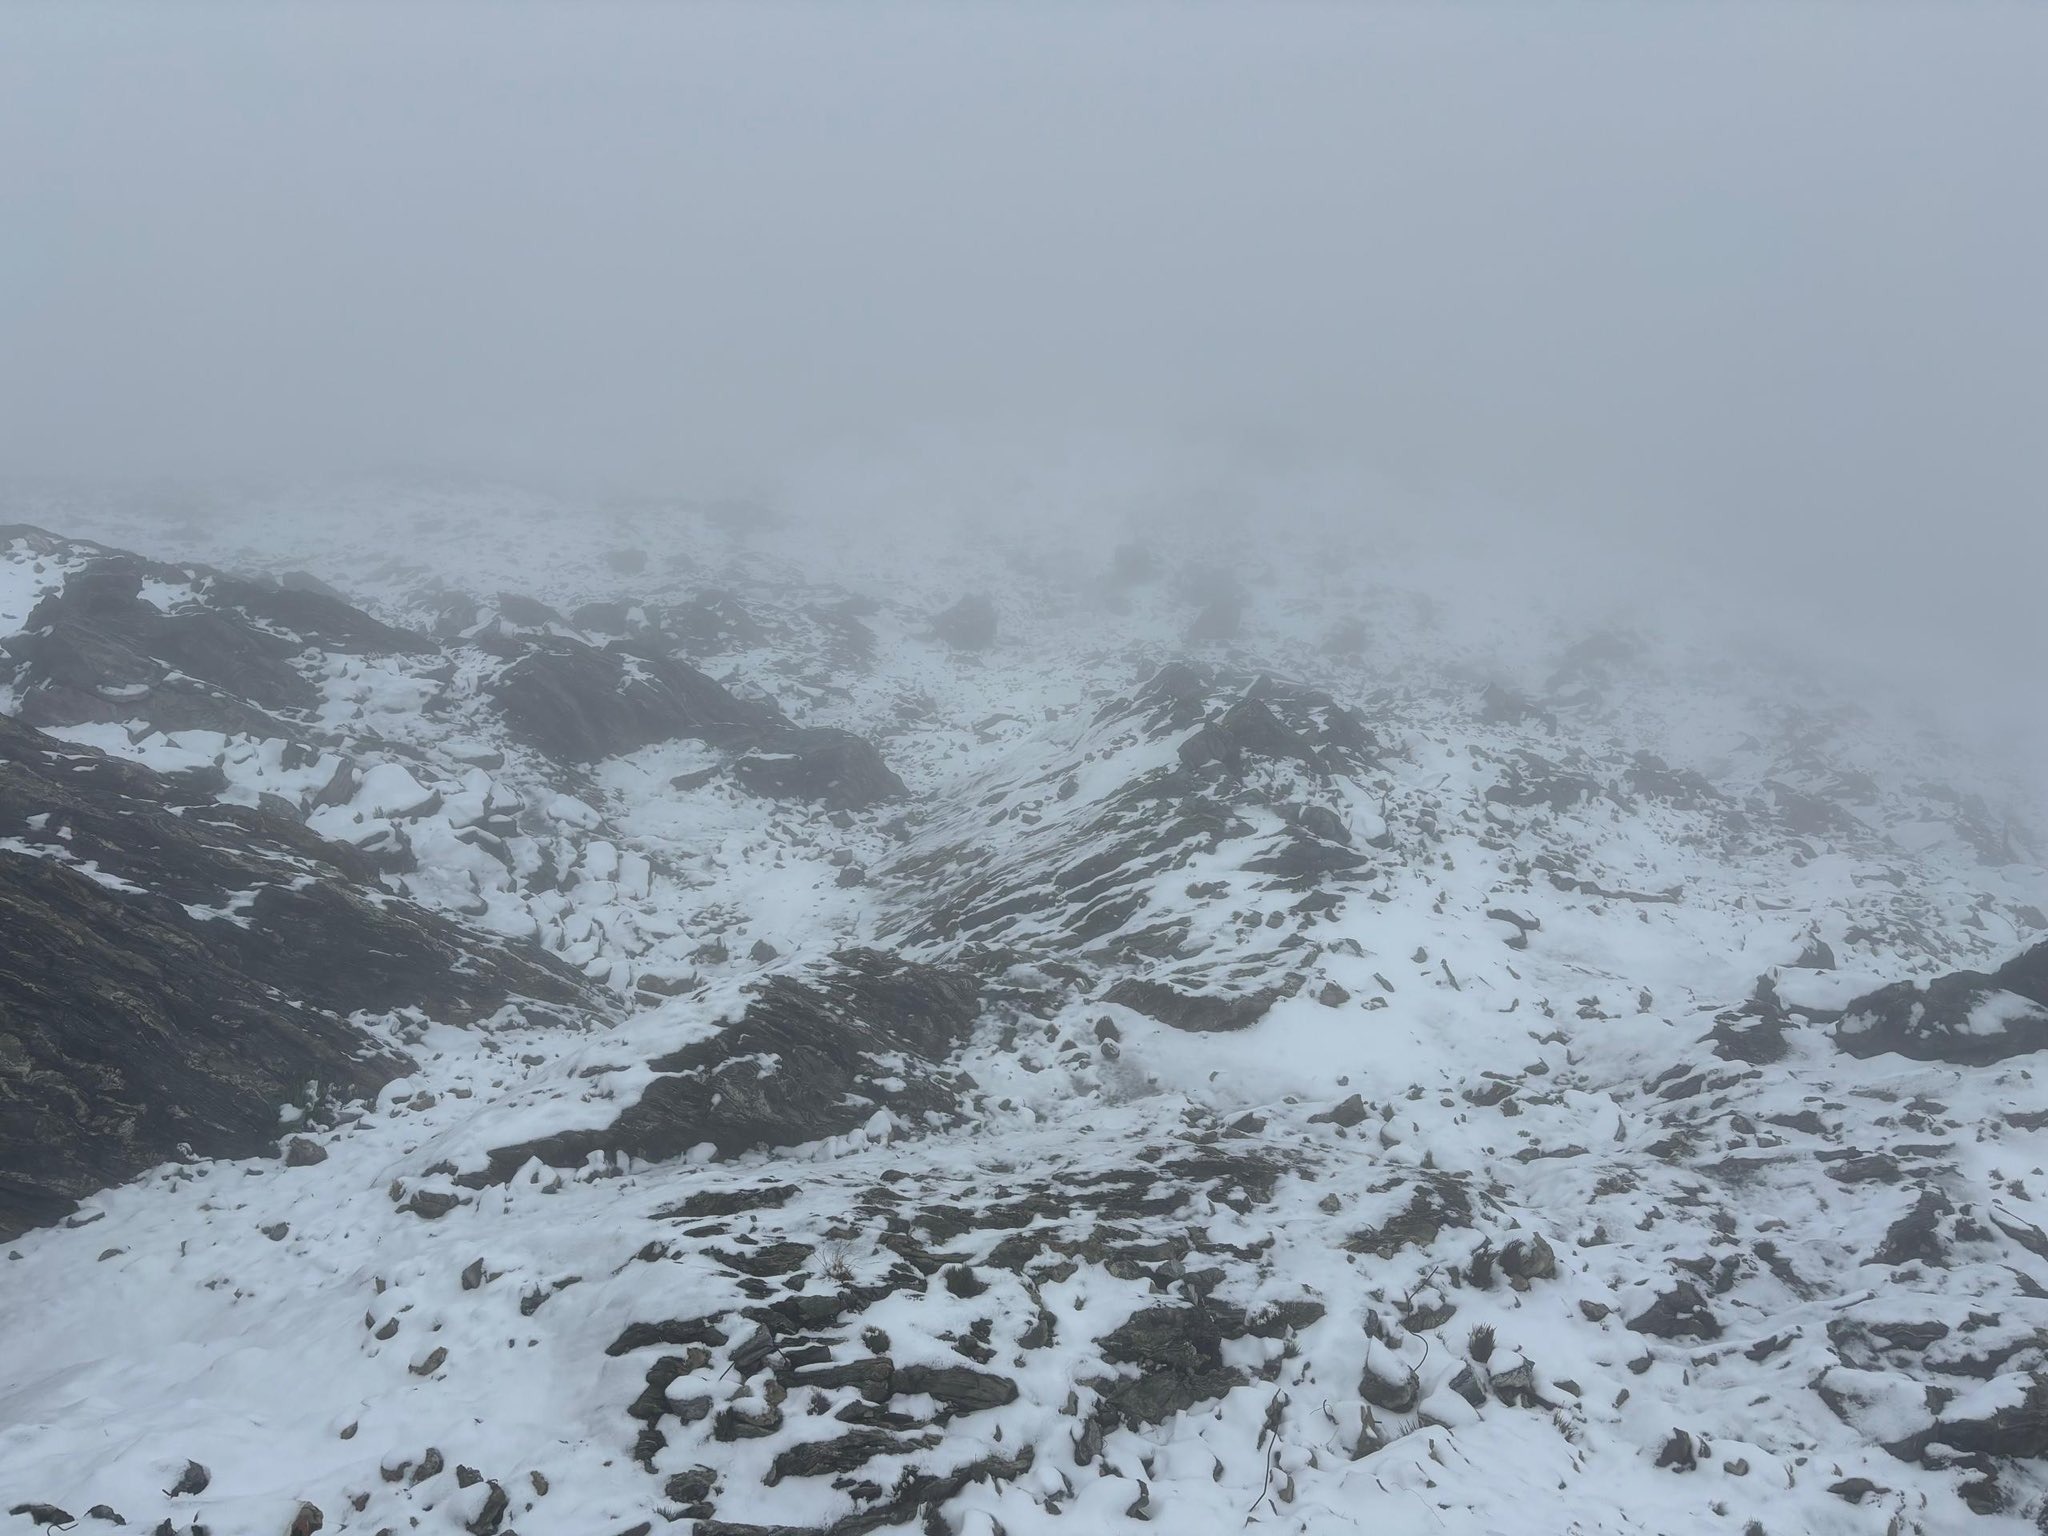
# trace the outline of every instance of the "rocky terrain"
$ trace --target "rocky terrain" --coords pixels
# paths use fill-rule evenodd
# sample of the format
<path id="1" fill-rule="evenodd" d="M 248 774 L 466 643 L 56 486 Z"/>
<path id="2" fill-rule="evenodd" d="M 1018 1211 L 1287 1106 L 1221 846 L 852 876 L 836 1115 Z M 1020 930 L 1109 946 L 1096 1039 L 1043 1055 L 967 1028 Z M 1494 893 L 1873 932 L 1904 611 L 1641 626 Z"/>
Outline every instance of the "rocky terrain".
<path id="1" fill-rule="evenodd" d="M 886 551 L 733 506 L 571 506 L 507 493 L 423 493 L 179 519 L 146 504 L 23 506 L 0 555 L 0 1532 L 111 1527 L 231 1536 L 344 1531 L 598 1536 L 1169 1531 L 1931 1533 L 2048 1530 L 2048 878 L 2017 793 L 1964 752 L 1749 656 L 1587 614 L 1463 601 L 1399 558 L 1104 543 L 1059 557 L 986 537 Z"/>

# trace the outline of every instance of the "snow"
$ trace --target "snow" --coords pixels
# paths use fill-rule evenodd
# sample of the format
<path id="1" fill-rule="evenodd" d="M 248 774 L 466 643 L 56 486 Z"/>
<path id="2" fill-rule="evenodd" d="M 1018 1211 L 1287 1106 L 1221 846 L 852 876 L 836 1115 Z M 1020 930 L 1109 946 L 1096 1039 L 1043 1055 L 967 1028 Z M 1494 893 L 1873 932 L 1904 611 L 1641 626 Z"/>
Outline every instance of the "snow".
<path id="1" fill-rule="evenodd" d="M 1759 1071 L 1712 1055 L 1707 1032 L 1767 975 L 1789 1006 L 1831 1011 L 1885 981 L 1995 963 L 2031 936 L 2017 913 L 2048 900 L 2041 869 L 1980 861 L 1966 812 L 1915 787 L 1937 780 L 2002 803 L 1993 778 L 1876 720 L 1836 724 L 1817 763 L 1796 686 L 1725 681 L 1726 658 L 1657 642 L 1629 685 L 1557 711 L 1558 730 L 1483 721 L 1473 701 L 1492 677 L 1538 689 L 1566 620 L 1520 620 L 1478 587 L 1438 592 L 1428 625 L 1406 593 L 1431 573 L 1390 553 L 1373 575 L 1310 567 L 1255 587 L 1242 640 L 1206 648 L 1239 690 L 1267 671 L 1366 709 L 1380 765 L 1328 781 L 1261 764 L 1233 809 L 1248 829 L 1134 884 L 1145 905 L 1094 945 L 1185 918 L 1184 952 L 1131 968 L 1250 988 L 1298 970 L 1306 980 L 1241 1032 L 1187 1034 L 1087 990 L 1054 988 L 1042 1012 L 990 1013 L 957 1064 L 980 1086 L 966 1124 L 934 1129 L 878 1109 L 850 1134 L 779 1152 L 558 1170 L 533 1161 L 499 1185 L 467 1186 L 493 1149 L 609 1124 L 655 1076 L 647 1065 L 740 1015 L 752 984 L 863 942 L 956 960 L 964 943 L 924 929 L 931 911 L 1015 894 L 1032 898 L 994 937 L 1034 985 L 1071 959 L 1059 874 L 1109 847 L 1124 787 L 1174 767 L 1185 729 L 1152 736 L 1123 704 L 1160 663 L 1188 653 L 1170 592 L 1139 588 L 1120 611 L 1002 546 L 876 551 L 809 529 L 732 538 L 668 510 L 575 518 L 540 498 L 443 492 L 350 505 L 345 515 L 194 524 L 174 550 L 108 512 L 76 530 L 177 558 L 317 571 L 385 620 L 426 628 L 432 591 L 527 592 L 559 608 L 629 596 L 644 608 L 716 585 L 767 622 L 770 636 L 695 657 L 704 670 L 767 687 L 795 720 L 869 734 L 912 789 L 913 805 L 843 819 L 753 800 L 716 775 L 721 753 L 680 741 L 566 772 L 514 744 L 476 693 L 481 661 L 316 655 L 318 752 L 209 732 L 73 726 L 57 735 L 163 771 L 219 766 L 236 805 L 281 800 L 322 836 L 386 851 L 384 891 L 542 946 L 603 982 L 622 1005 L 615 1024 L 363 1018 L 366 1033 L 407 1043 L 418 1070 L 333 1128 L 302 1127 L 326 1160 L 173 1163 L 87 1200 L 87 1224 L 32 1232 L 0 1264 L 0 1508 L 29 1498 L 232 1535 L 281 1532 L 310 1498 L 333 1530 L 460 1530 L 485 1493 L 455 1486 L 458 1464 L 502 1485 L 522 1536 L 605 1536 L 659 1517 L 661 1478 L 700 1463 L 721 1473 L 720 1518 L 804 1527 L 846 1515 L 852 1497 L 828 1478 L 767 1479 L 776 1454 L 843 1427 L 791 1407 L 781 1434 L 730 1441 L 670 1418 L 654 1478 L 632 1461 L 632 1402 L 657 1351 L 606 1354 L 627 1324 L 754 1304 L 712 1247 L 796 1240 L 876 1282 L 896 1263 L 864 1201 L 975 1207 L 1198 1153 L 1258 1153 L 1281 1170 L 1268 1200 L 1204 1183 L 1172 1223 L 1257 1258 L 1219 1258 L 1218 1300 L 1248 1308 L 1313 1297 L 1328 1310 L 1289 1339 L 1227 1341 L 1246 1384 L 1155 1426 L 1109 1430 L 1098 1462 L 1077 1466 L 1067 1398 L 1112 1375 L 1092 1341 L 1175 1292 L 1092 1260 L 1035 1281 L 989 1262 L 1002 1230 L 951 1239 L 990 1287 L 970 1302 L 939 1285 L 898 1286 L 839 1331 L 884 1330 L 896 1365 L 960 1366 L 959 1340 L 984 1321 L 1018 1400 L 948 1422 L 943 1464 L 1035 1448 L 1028 1473 L 968 1487 L 945 1510 L 953 1532 L 1518 1532 L 1942 1532 L 1964 1528 L 1955 1475 L 1883 1451 L 1930 1423 L 1924 1385 L 1894 1359 L 1843 1365 L 1830 1324 L 1943 1319 L 1936 1360 L 2020 1343 L 2048 1314 L 2017 1276 L 2048 1277 L 2022 1247 L 1961 1237 L 1948 1270 L 1869 1262 L 1922 1184 L 2028 1211 L 2048 1137 L 2006 1116 L 2039 1105 L 2038 1060 L 1977 1069 L 1839 1054 L 1822 1025 L 1794 1024 L 1785 1061 Z M 1642 797 L 1509 807 L 1485 796 L 1528 752 L 1616 784 L 1640 750 L 1705 774 L 1733 810 L 1853 766 L 1881 787 L 1840 844 L 1740 833 L 1723 811 Z M 1324 916 L 1244 867 L 1282 842 L 1293 802 L 1332 809 L 1373 868 Z M 1741 1273 L 1711 1299 L 1721 1338 L 1659 1340 L 1624 1325 L 1663 1290 L 1727 1258 Z M 1470 1194 L 1474 1223 L 1384 1256 L 1347 1245 L 1440 1177 Z M 1472 1407 L 1452 1385 L 1475 1327 L 1495 1329 L 1494 1379 L 1526 1358 L 1547 1408 Z M 954 657 L 925 635 L 926 616 L 970 589 L 999 593 L 1002 639 L 985 657 Z M 1445 1268 L 1540 1234 L 1559 1271 L 1524 1288 L 1452 1285 Z M 775 1180 L 798 1192 L 697 1239 L 667 1207 Z M 872 667 L 842 662 L 816 612 L 854 593 L 880 594 Z M 63 578 L 58 556 L 0 558 L 0 631 Z M 1419 1411 L 1371 1416 L 1386 1445 L 1353 1459 L 1368 1424 L 1361 1372 L 1414 1369 Z M 1949 1422 L 2011 1406 L 2025 1377 L 1950 1380 Z M 1435 1293 L 1457 1316 L 1389 1348 L 1365 1327 Z M 728 1363 L 734 1340 L 668 1394 L 753 1402 Z M 2018 1471 L 2012 1512 L 1969 1520 L 1989 1536 L 2028 1529 L 2040 1472 Z M 1904 1183 L 1831 1179 L 1847 1150 L 1898 1159 Z M 1694 1473 L 1655 1465 L 1675 1427 L 1712 1443 Z M 1322 651 L 1333 616 L 1366 623 L 1364 661 Z M 1079 1243 L 1096 1224 L 1079 1206 L 1029 1227 Z M 188 1457 L 212 1471 L 206 1494 L 165 1498 Z M 433 1446 L 447 1469 L 415 1484 L 387 1476 Z M 646 548 L 650 574 L 621 581 L 601 555 Z M 461 1202 L 434 1221 L 400 1208 L 423 1188 Z M 1840 957 L 1830 973 L 1792 966 L 1817 933 Z M 1355 1128 L 1313 1119 L 1357 1093 L 1369 1112 Z M 1887 1491 L 1854 1505 L 1826 1490 L 1860 1474 Z M 0 853 L 62 858 L 40 827 Z M 1060 1323 L 1048 1348 L 1020 1342 L 1042 1308 Z M 165 582 L 149 598 L 170 611 L 205 594 Z M 889 1487 L 907 1458 L 884 1456 L 860 1474 Z M 1984 1029 L 2015 1016 L 1996 996 L 1978 1009 Z M 207 918 L 246 923 L 242 897 Z"/>

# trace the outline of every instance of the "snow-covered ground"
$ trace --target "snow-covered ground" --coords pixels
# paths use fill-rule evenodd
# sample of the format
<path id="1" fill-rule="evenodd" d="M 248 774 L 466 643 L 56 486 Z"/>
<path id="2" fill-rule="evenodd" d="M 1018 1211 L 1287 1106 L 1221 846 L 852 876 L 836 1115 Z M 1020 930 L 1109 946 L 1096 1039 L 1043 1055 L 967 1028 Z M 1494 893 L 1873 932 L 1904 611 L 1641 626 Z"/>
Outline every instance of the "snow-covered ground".
<path id="1" fill-rule="evenodd" d="M 512 1016 L 466 1027 L 404 1013 L 361 1020 L 416 1068 L 308 1139 L 325 1156 L 170 1163 L 9 1244 L 0 1278 L 0 1508 L 108 1509 L 141 1526 L 283 1534 L 311 1503 L 327 1528 L 615 1536 L 697 1519 L 701 1530 L 1173 1531 L 1919 1533 L 2035 1530 L 2047 1494 L 2048 1242 L 2034 1196 L 2048 1149 L 2038 1054 L 1975 1067 L 1838 1050 L 1832 1014 L 1882 984 L 1996 965 L 2047 936 L 2048 883 L 2010 782 L 1967 754 L 1729 639 L 1619 627 L 1387 552 L 1238 550 L 1226 583 L 1195 549 L 1152 548 L 1117 575 L 1108 549 L 978 536 L 897 544 L 751 512 L 450 491 L 368 495 L 166 526 L 143 505 L 30 508 L 54 532 L 257 576 L 306 571 L 384 622 L 440 637 L 411 655 L 309 649 L 300 740 L 109 719 L 51 728 L 59 738 L 166 771 L 219 768 L 224 802 L 282 811 L 381 860 L 384 891 L 567 960 L 609 999 L 587 1017 Z M 492 1169 L 491 1151 L 609 1126 L 677 1053 L 743 1016 L 765 977 L 815 978 L 855 944 L 973 973 L 982 990 L 953 1113 L 874 1112 L 845 1131 L 773 1149 Z M 678 651 L 736 695 L 873 741 L 908 795 L 850 812 L 747 794 L 704 740 L 664 740 L 584 765 L 554 761 L 508 732 L 489 687 L 500 645 L 618 633 L 656 611 Z M 1248 703 L 1321 755 L 1191 763 L 1185 744 Z M 14 630 L 82 557 L 0 540 L 0 630 Z M 933 634 L 932 617 L 971 591 L 994 600 L 996 642 L 962 651 Z M 1240 1028 L 1187 1029 L 1142 988 L 1247 1001 Z M 207 601 L 204 573 L 144 589 L 168 614 Z M 1194 616 L 1235 587 L 1236 633 L 1190 639 Z M 1761 1017 L 1783 1054 L 1744 1044 Z"/>

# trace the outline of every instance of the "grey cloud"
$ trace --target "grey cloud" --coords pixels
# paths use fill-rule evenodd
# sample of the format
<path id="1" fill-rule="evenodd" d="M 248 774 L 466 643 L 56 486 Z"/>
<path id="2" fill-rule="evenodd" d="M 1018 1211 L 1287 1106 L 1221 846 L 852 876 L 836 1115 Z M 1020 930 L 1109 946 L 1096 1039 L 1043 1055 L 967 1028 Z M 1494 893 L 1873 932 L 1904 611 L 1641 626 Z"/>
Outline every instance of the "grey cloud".
<path id="1" fill-rule="evenodd" d="M 932 439 L 1007 444 L 1012 460 L 1126 439 L 1161 461 L 1347 465 L 1387 489 L 1380 514 L 1497 528 L 1532 524 L 1588 558 L 1713 574 L 1731 589 L 1976 658 L 2043 659 L 2030 609 L 2048 542 L 2037 507 L 2048 461 L 2048 109 L 2038 88 L 2048 13 L 2020 8 L 891 7 L 15 8 L 0 60 L 0 458 L 14 474 L 342 474 L 397 465 L 652 488 L 766 489 Z"/>

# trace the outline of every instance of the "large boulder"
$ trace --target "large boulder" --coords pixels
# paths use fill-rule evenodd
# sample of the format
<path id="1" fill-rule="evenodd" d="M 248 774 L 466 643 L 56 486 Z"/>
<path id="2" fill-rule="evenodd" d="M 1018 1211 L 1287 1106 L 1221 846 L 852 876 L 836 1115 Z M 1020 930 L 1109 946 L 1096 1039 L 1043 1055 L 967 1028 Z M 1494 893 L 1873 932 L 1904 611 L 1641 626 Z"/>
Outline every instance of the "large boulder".
<path id="1" fill-rule="evenodd" d="M 870 742 L 854 733 L 837 729 L 810 728 L 789 730 L 766 739 L 736 760 L 731 772 L 746 791 L 766 798 L 814 801 L 836 810 L 860 810 L 906 795 L 906 788 Z"/>
<path id="2" fill-rule="evenodd" d="M 1177 752 L 1183 768 L 1198 769 L 1215 763 L 1233 776 L 1242 773 L 1246 760 L 1295 761 L 1318 776 L 1328 771 L 1313 745 L 1301 734 L 1282 722 L 1263 698 L 1246 698 L 1232 705 L 1218 719 L 1205 725 L 1181 744 Z"/>
<path id="3" fill-rule="evenodd" d="M 2048 942 L 2034 947 L 1990 973 L 1959 970 L 1922 986 L 1902 980 L 1848 1003 L 1835 1031 L 1835 1044 L 1850 1055 L 1868 1057 L 1888 1052 L 1919 1060 L 1935 1060 L 1967 1065 L 1989 1063 L 2048 1048 Z"/>
<path id="4" fill-rule="evenodd" d="M 558 636 L 525 647 L 488 685 L 513 736 L 564 762 L 587 763 L 674 739 L 695 739 L 722 746 L 740 746 L 788 727 L 774 705 L 737 698 L 710 677 L 675 659 L 614 644 L 603 649 Z"/>
<path id="5" fill-rule="evenodd" d="M 1179 1030 L 1202 1033 L 1232 1032 L 1250 1027 L 1268 1012 L 1281 995 L 1275 988 L 1249 992 L 1187 991 L 1167 983 L 1130 976 L 1116 983 L 1105 995 L 1105 1001 L 1125 1007 Z"/>

